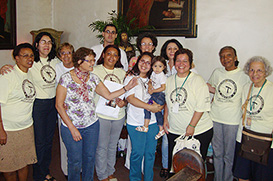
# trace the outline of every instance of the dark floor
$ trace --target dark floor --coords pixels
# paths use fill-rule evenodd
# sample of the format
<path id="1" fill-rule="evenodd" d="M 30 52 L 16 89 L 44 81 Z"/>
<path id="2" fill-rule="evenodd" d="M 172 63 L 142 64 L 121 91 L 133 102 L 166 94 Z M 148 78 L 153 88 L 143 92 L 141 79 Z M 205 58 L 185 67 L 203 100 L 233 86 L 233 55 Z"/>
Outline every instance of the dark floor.
<path id="1" fill-rule="evenodd" d="M 58 129 L 57 128 L 54 136 L 52 152 L 52 161 L 50 167 L 51 174 L 55 177 L 57 181 L 66 181 L 66 179 L 61 170 L 60 164 L 60 160 L 59 137 Z M 119 181 L 129 181 L 129 171 L 128 169 L 124 167 L 124 157 L 119 157 L 121 158 L 117 158 L 117 162 L 115 167 L 116 169 L 115 175 Z M 154 168 L 154 181 L 163 181 L 167 179 L 160 178 L 159 173 L 161 169 L 161 156 L 158 154 L 156 154 L 156 158 Z M 29 166 L 29 172 L 28 181 L 32 181 L 32 168 L 33 167 Z M 212 181 L 213 179 L 213 174 L 208 174 L 207 181 Z M 3 175 L 0 172 L 0 181 L 4 181 Z M 209 170 L 213 169 L 211 165 L 208 168 Z M 98 181 L 96 174 L 94 180 Z"/>

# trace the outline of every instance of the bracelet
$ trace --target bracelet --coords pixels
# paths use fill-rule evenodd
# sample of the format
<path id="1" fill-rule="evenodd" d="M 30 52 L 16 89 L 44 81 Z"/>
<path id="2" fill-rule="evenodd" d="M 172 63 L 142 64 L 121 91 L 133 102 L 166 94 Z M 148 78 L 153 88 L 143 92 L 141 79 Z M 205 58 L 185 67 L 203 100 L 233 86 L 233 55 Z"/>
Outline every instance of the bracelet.
<path id="1" fill-rule="evenodd" d="M 123 87 L 124 91 L 127 92 L 126 88 L 125 87 L 124 85 Z"/>
<path id="2" fill-rule="evenodd" d="M 197 127 L 190 124 L 188 125 L 194 128 Z"/>

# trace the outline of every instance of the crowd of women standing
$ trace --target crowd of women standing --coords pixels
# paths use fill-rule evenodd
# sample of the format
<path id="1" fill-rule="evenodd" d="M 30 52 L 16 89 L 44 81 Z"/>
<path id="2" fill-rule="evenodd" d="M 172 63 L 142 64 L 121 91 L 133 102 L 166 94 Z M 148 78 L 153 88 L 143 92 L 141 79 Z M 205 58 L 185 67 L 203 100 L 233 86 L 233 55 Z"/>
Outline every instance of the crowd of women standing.
<path id="1" fill-rule="evenodd" d="M 215 70 L 212 74 L 207 84 L 194 68 L 192 51 L 185 48 L 175 39 L 171 39 L 165 42 L 161 50 L 161 56 L 166 59 L 168 72 L 165 93 L 166 105 L 162 106 L 154 102 L 148 103 L 150 97 L 148 84 L 152 71 L 155 48 L 157 44 L 157 38 L 152 33 L 144 33 L 138 36 L 137 43 L 140 55 L 129 60 L 129 72 L 125 72 L 120 61 L 121 54 L 119 48 L 115 45 L 109 45 L 105 47 L 101 55 L 96 55 L 92 49 L 82 47 L 75 51 L 72 45 L 65 43 L 60 46 L 56 58 L 55 40 L 49 33 L 43 32 L 38 34 L 32 46 L 28 43 L 17 45 L 13 52 L 13 56 L 16 62 L 16 66 L 12 67 L 8 65 L 1 68 L 1 72 L 12 71 L 0 77 L 1 85 L 8 85 L 1 89 L 0 99 L 1 107 L 0 143 L 1 147 L 0 171 L 4 173 L 5 179 L 15 179 L 17 171 L 20 180 L 27 180 L 27 164 L 33 164 L 33 180 L 57 180 L 50 174 L 49 167 L 51 156 L 52 141 L 57 119 L 57 110 L 59 114 L 59 126 L 61 134 L 62 169 L 71 181 L 79 180 L 82 172 L 82 180 L 93 180 L 94 167 L 99 180 L 110 180 L 114 178 L 117 142 L 125 120 L 132 147 L 130 158 L 130 170 L 129 179 L 133 181 L 142 180 L 142 172 L 146 181 L 153 180 L 153 168 L 157 141 L 155 137 L 159 131 L 154 113 L 164 110 L 164 128 L 166 135 L 163 136 L 162 153 L 162 169 L 159 176 L 167 177 L 172 164 L 172 152 L 175 144 L 175 140 L 179 135 L 193 136 L 200 141 L 200 148 L 201 156 L 205 160 L 210 142 L 212 141 L 215 172 L 215 180 L 231 180 L 235 177 L 241 180 L 273 180 L 273 145 L 270 150 L 268 165 L 263 165 L 247 159 L 238 154 L 241 146 L 242 124 L 242 112 L 240 108 L 248 97 L 249 86 L 251 91 L 251 97 L 247 108 L 246 119 L 251 120 L 249 129 L 263 133 L 272 133 L 273 127 L 272 103 L 273 99 L 271 92 L 273 85 L 266 77 L 270 75 L 272 71 L 270 64 L 265 58 L 257 56 L 250 59 L 242 70 L 238 67 L 239 63 L 236 50 L 230 46 L 223 47 L 219 53 L 221 63 L 223 67 Z M 144 125 L 144 109 L 152 112 L 147 132 L 139 132 L 136 128 Z M 119 111 L 116 117 L 110 114 L 96 113 L 96 107 L 111 109 Z M 101 105 L 102 97 L 109 101 Z M 209 92 L 214 94 L 212 104 Z M 99 60 L 95 67 L 95 59 Z"/>

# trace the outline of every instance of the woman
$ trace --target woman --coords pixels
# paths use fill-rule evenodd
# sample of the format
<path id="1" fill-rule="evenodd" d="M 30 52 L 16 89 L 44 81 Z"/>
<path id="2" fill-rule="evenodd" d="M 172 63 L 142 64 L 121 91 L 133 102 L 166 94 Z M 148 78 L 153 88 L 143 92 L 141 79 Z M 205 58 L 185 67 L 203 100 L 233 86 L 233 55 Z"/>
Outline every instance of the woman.
<path id="1" fill-rule="evenodd" d="M 242 120 L 246 123 L 247 119 L 251 118 L 251 124 L 248 125 L 250 130 L 261 133 L 265 133 L 272 134 L 273 126 L 273 103 L 273 96 L 272 92 L 273 88 L 273 83 L 265 78 L 272 74 L 272 68 L 268 60 L 263 57 L 259 56 L 255 56 L 248 60 L 244 67 L 244 71 L 249 77 L 252 83 L 249 83 L 244 86 L 242 96 L 242 104 L 244 104 L 247 98 L 248 93 L 251 85 L 251 93 L 250 95 L 246 113 L 246 120 Z M 233 173 L 235 177 L 239 178 L 239 180 L 260 180 L 267 181 L 272 180 L 273 176 L 273 143 L 271 146 L 269 157 L 267 165 L 263 165 L 247 159 L 242 157 L 237 154 L 241 146 L 242 128 L 242 124 L 240 124 L 239 127 L 236 140 L 236 148 L 234 164 L 234 171 Z"/>
<path id="2" fill-rule="evenodd" d="M 154 113 L 160 111 L 163 107 L 155 103 L 151 105 L 147 103 L 150 97 L 148 93 L 148 85 L 149 77 L 151 73 L 151 61 L 153 56 L 150 52 L 145 52 L 140 55 L 135 65 L 131 71 L 128 77 L 126 77 L 125 82 L 126 83 L 134 77 L 138 76 L 138 85 L 134 88 L 126 93 L 126 100 L 128 101 L 127 116 L 127 128 L 130 138 L 132 146 L 132 149 L 130 157 L 130 172 L 129 176 L 130 180 L 134 181 L 138 180 L 142 180 L 141 167 L 143 156 L 144 158 L 144 180 L 151 181 L 153 180 L 153 167 L 154 163 L 157 140 L 155 140 L 155 137 L 158 132 L 158 127 L 156 123 L 155 115 L 152 114 L 148 132 L 140 132 L 136 130 L 136 127 L 144 125 L 144 109 L 147 109 Z"/>
<path id="3" fill-rule="evenodd" d="M 61 61 L 60 63 L 56 64 L 56 88 L 57 86 L 61 76 L 62 75 L 67 72 L 73 69 L 74 68 L 72 60 L 72 55 L 74 52 L 74 46 L 66 42 L 60 45 L 57 53 L 58 57 Z M 65 176 L 67 176 L 68 175 L 67 170 L 67 152 L 64 144 L 60 134 L 59 135 L 60 139 L 60 143 L 61 161 L 61 168 Z M 59 134 L 60 132 L 61 120 L 60 116 L 58 114 L 58 122 Z"/>
<path id="4" fill-rule="evenodd" d="M 17 180 L 17 172 L 20 181 L 26 181 L 28 174 L 28 165 L 36 163 L 37 161 L 35 149 L 32 113 L 33 102 L 34 102 L 36 95 L 36 91 L 32 81 L 32 77 L 28 70 L 32 67 L 34 60 L 34 48 L 28 43 L 23 43 L 15 46 L 13 53 L 13 58 L 15 59 L 16 63 L 12 72 L 6 75 L 0 76 L 0 84 L 3 85 L 0 90 L 0 145 L 0 172 L 2 172 L 6 180 Z"/>
<path id="5" fill-rule="evenodd" d="M 181 43 L 175 39 L 169 39 L 171 40 L 167 40 L 163 45 L 161 49 L 161 56 L 165 58 L 167 62 L 167 77 L 176 74 L 176 70 L 174 64 L 174 56 L 176 51 L 183 47 Z M 167 135 L 164 135 L 162 139 L 162 168 L 160 172 L 160 176 L 163 177 L 167 177 L 168 173 L 168 142 Z M 190 71 L 196 73 L 198 72 L 194 69 L 194 63 Z M 166 119 L 168 114 L 164 109 L 164 117 L 166 117 Z"/>
<path id="6" fill-rule="evenodd" d="M 168 77 L 175 74 L 176 72 L 176 70 L 174 64 L 174 58 L 175 52 L 183 47 L 181 43 L 175 39 L 169 39 L 171 40 L 167 40 L 163 45 L 161 49 L 161 56 L 165 58 L 167 61 L 167 75 Z M 196 69 L 195 71 L 195 66 L 193 62 L 192 66 L 191 71 L 195 73 L 197 73 Z"/>
<path id="7" fill-rule="evenodd" d="M 82 169 L 82 181 L 93 180 L 93 176 L 95 159 L 95 154 L 98 142 L 99 128 L 99 123 L 95 111 L 95 104 L 93 100 L 95 93 L 99 94 L 109 100 L 117 97 L 129 90 L 136 85 L 136 79 L 133 80 L 125 86 L 117 91 L 110 93 L 109 91 L 95 74 L 90 73 L 93 69 L 95 62 L 95 53 L 90 49 L 82 47 L 77 50 L 73 55 L 73 62 L 75 69 L 72 70 L 62 75 L 57 88 L 57 94 L 56 107 L 62 119 L 61 134 L 67 150 L 68 164 L 68 181 L 80 181 L 80 173 Z"/>
<path id="8" fill-rule="evenodd" d="M 56 180 L 50 174 L 49 170 L 49 166 L 51 161 L 51 152 L 53 140 L 54 133 L 56 125 L 57 117 L 57 112 L 55 108 L 55 97 L 56 91 L 55 87 L 56 75 L 55 66 L 59 61 L 56 56 L 55 46 L 55 41 L 51 34 L 44 32 L 40 32 L 36 37 L 33 44 L 35 48 L 35 62 L 33 66 L 30 71 L 33 77 L 33 82 L 35 87 L 37 91 L 37 96 L 34 102 L 33 110 L 32 117 L 33 115 L 34 125 L 35 143 L 38 162 L 33 166 L 33 176 L 34 180 Z"/>
<path id="9" fill-rule="evenodd" d="M 219 180 L 232 181 L 233 179 L 232 168 L 233 164 L 236 139 L 236 135 L 238 130 L 239 123 L 241 119 L 241 100 L 242 92 L 244 84 L 250 80 L 238 66 L 239 62 L 237 57 L 236 50 L 230 46 L 226 46 L 221 49 L 219 53 L 220 61 L 223 67 L 224 68 L 217 68 L 212 74 L 208 82 L 210 92 L 214 94 L 214 98 L 212 104 L 210 114 L 211 118 L 213 121 L 213 136 L 212 140 L 214 171 L 215 169 L 214 178 L 215 180 Z"/>
<path id="10" fill-rule="evenodd" d="M 115 169 L 114 167 L 116 162 L 116 152 L 118 140 L 125 120 L 125 109 L 126 101 L 125 101 L 117 97 L 114 101 L 116 107 L 111 109 L 119 114 L 116 117 L 106 114 L 107 105 L 103 106 L 104 110 L 104 114 L 98 114 L 99 121 L 100 125 L 99 138 L 98 145 L 96 153 L 96 162 L 95 164 L 96 168 L 96 172 L 99 180 L 106 180 L 114 178 L 113 173 L 114 175 Z M 123 67 L 120 61 L 120 52 L 119 48 L 115 45 L 107 45 L 104 49 L 100 58 L 97 63 L 97 67 L 94 67 L 93 73 L 97 75 L 101 81 L 108 81 L 115 82 L 115 85 L 122 85 L 126 72 L 121 68 Z M 100 96 L 96 96 L 96 104 L 98 101 Z"/>
<path id="11" fill-rule="evenodd" d="M 170 170 L 172 163 L 172 154 L 175 144 L 174 140 L 182 134 L 184 134 L 187 136 L 193 136 L 200 141 L 200 151 L 203 159 L 205 160 L 209 144 L 211 140 L 213 131 L 212 126 L 212 122 L 207 112 L 210 110 L 210 100 L 209 95 L 208 88 L 205 82 L 201 76 L 190 71 L 192 64 L 193 60 L 193 56 L 191 51 L 187 49 L 180 49 L 175 53 L 174 62 L 175 68 L 177 72 L 175 75 L 173 75 L 167 79 L 165 92 L 166 96 L 166 100 L 168 116 L 164 121 L 164 128 L 167 134 L 168 138 L 169 148 L 168 169 Z"/>
<path id="12" fill-rule="evenodd" d="M 167 75 L 168 77 L 176 73 L 176 71 L 174 67 L 174 58 L 175 52 L 183 47 L 181 43 L 175 39 L 169 39 L 171 40 L 167 40 L 163 45 L 161 49 L 161 54 L 159 54 L 167 60 Z"/>
<path id="13" fill-rule="evenodd" d="M 38 162 L 33 165 L 33 176 L 34 180 L 49 180 L 53 181 L 56 179 L 51 176 L 49 171 L 49 167 L 51 160 L 51 155 L 52 143 L 56 124 L 57 116 L 57 112 L 55 108 L 55 97 L 56 91 L 55 86 L 56 76 L 55 67 L 59 60 L 55 57 L 56 53 L 55 48 L 56 48 L 55 41 L 51 34 L 44 32 L 40 32 L 36 37 L 33 43 L 35 57 L 33 67 L 29 70 L 33 78 L 33 83 L 36 89 L 37 93 L 36 98 L 34 102 L 32 115 L 34 123 L 35 144 Z M 12 69 L 13 69 L 11 65 L 6 65 L 1 68 L 1 74 L 6 73 Z"/>
<path id="14" fill-rule="evenodd" d="M 137 38 L 137 47 L 141 55 L 143 52 L 147 52 L 154 53 L 156 49 L 155 49 L 158 43 L 156 36 L 154 34 L 147 32 L 140 34 Z M 134 57 L 130 59 L 129 64 L 129 68 L 127 69 L 131 70 L 134 66 L 136 63 L 138 58 L 136 57 Z"/>

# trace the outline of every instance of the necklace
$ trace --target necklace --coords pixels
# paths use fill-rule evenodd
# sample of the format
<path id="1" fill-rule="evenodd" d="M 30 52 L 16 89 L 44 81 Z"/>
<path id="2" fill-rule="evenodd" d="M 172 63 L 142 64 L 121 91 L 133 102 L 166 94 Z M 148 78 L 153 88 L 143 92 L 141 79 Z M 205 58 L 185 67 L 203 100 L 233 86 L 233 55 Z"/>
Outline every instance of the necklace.
<path id="1" fill-rule="evenodd" d="M 110 81 L 115 82 L 121 84 L 121 80 L 118 78 L 119 77 L 114 74 L 115 68 L 112 70 L 112 73 L 109 73 L 106 71 L 110 69 L 107 69 L 103 66 L 102 65 L 104 72 L 105 70 L 106 76 L 104 77 L 104 81 L 105 80 L 109 79 Z"/>

